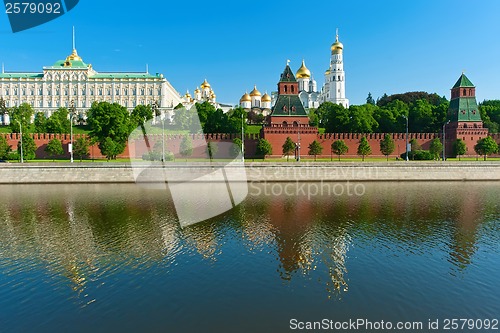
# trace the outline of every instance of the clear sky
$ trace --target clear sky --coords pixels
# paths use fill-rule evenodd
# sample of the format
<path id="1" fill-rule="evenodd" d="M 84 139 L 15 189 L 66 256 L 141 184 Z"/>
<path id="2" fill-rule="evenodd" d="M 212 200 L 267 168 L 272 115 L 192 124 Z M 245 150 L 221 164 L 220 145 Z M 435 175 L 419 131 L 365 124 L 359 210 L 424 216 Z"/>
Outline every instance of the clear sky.
<path id="1" fill-rule="evenodd" d="M 236 104 L 246 90 L 250 91 L 255 83 L 262 93 L 276 90 L 276 84 L 288 58 L 292 69 L 296 72 L 303 58 L 321 87 L 329 64 L 330 46 L 335 40 L 335 28 L 339 28 L 341 41 L 344 45 L 344 58 L 346 74 L 346 94 L 353 104 L 363 104 L 369 91 L 376 98 L 382 95 L 412 91 L 436 92 L 449 98 L 449 90 L 463 71 L 477 87 L 478 100 L 500 99 L 500 0 L 476 0 L 362 1 L 358 0 L 276 1 L 153 1 L 82 0 L 74 9 L 58 19 L 24 32 L 12 34 L 6 13 L 0 14 L 0 62 L 4 62 L 6 71 L 39 71 L 70 54 L 72 45 L 72 25 L 76 28 L 78 54 L 98 71 L 144 71 L 148 63 L 150 73 L 162 73 L 182 95 L 188 89 L 192 92 L 205 78 L 210 82 L 219 102 Z"/>

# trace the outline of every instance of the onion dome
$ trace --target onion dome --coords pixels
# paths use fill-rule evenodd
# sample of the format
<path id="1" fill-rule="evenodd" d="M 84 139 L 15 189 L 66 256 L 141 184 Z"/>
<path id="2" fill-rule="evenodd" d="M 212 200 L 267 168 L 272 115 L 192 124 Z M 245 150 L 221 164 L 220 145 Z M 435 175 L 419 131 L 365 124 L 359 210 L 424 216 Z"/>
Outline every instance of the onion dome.
<path id="1" fill-rule="evenodd" d="M 199 88 L 197 87 L 194 92 L 196 94 L 200 93 L 201 92 Z"/>
<path id="2" fill-rule="evenodd" d="M 343 44 L 339 41 L 339 37 L 337 33 L 336 37 L 336 41 L 332 44 L 331 49 L 332 53 L 333 53 L 337 54 L 342 53 L 343 49 Z"/>
<path id="3" fill-rule="evenodd" d="M 311 77 L 311 73 L 307 68 L 305 65 L 305 63 L 303 59 L 301 67 L 299 69 L 296 73 L 296 78 L 298 79 L 305 78 L 309 78 Z"/>
<path id="4" fill-rule="evenodd" d="M 251 96 L 247 93 L 246 93 L 241 97 L 240 102 L 251 102 Z"/>
<path id="5" fill-rule="evenodd" d="M 261 96 L 262 94 L 257 90 L 256 85 L 254 85 L 254 89 L 251 91 L 250 96 Z"/>
<path id="6" fill-rule="evenodd" d="M 267 91 L 262 97 L 261 101 L 264 102 L 271 102 L 271 100 L 272 100 L 270 95 L 267 94 Z"/>
<path id="7" fill-rule="evenodd" d="M 211 87 L 209 83 L 208 83 L 206 79 L 205 79 L 203 83 L 202 82 L 201 87 L 202 89 L 209 88 Z"/>
<path id="8" fill-rule="evenodd" d="M 189 100 L 189 98 L 190 100 L 192 96 L 190 95 L 189 91 L 187 91 L 184 97 Z"/>

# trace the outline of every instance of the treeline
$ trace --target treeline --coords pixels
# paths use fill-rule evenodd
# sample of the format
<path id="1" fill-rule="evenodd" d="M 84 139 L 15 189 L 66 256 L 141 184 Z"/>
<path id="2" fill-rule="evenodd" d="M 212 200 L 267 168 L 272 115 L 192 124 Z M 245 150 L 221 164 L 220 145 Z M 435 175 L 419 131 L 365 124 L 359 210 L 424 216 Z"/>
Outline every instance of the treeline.
<path id="1" fill-rule="evenodd" d="M 369 93 L 367 103 L 362 105 L 353 105 L 348 108 L 329 102 L 325 102 L 317 109 L 310 109 L 309 114 L 310 125 L 325 128 L 325 132 L 330 133 L 401 133 L 406 131 L 406 116 L 408 119 L 409 131 L 415 133 L 439 133 L 447 119 L 449 102 L 445 97 L 441 97 L 435 93 L 431 94 L 424 92 L 411 92 L 402 94 L 397 94 L 389 96 L 385 94 L 375 102 Z M 478 106 L 485 125 L 492 133 L 498 133 L 500 128 L 500 101 L 485 101 Z"/>

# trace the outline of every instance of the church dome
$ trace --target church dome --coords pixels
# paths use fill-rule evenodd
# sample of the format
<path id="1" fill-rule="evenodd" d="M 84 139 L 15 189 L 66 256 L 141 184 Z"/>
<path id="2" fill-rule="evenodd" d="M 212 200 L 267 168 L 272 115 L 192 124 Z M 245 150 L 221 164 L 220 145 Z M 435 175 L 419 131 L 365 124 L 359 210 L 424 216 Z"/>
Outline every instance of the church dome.
<path id="1" fill-rule="evenodd" d="M 196 93 L 194 94 L 196 94 L 200 93 L 200 89 L 197 87 L 194 92 Z"/>
<path id="2" fill-rule="evenodd" d="M 266 93 L 262 96 L 262 102 L 271 102 L 272 98 L 271 100 L 271 96 Z"/>
<path id="3" fill-rule="evenodd" d="M 201 87 L 202 89 L 209 88 L 211 87 L 209 83 L 208 83 L 206 79 L 205 79 L 203 83 L 202 82 Z"/>
<path id="4" fill-rule="evenodd" d="M 246 93 L 241 97 L 240 102 L 251 102 L 251 96 L 247 93 Z"/>
<path id="5" fill-rule="evenodd" d="M 338 34 L 336 37 L 336 41 L 332 44 L 331 49 L 332 53 L 342 53 L 343 49 L 343 44 L 339 41 Z"/>
<path id="6" fill-rule="evenodd" d="M 303 59 L 301 67 L 299 69 L 296 73 L 296 78 L 298 79 L 305 78 L 309 78 L 311 77 L 311 73 L 307 68 L 305 65 L 305 63 Z"/>
<path id="7" fill-rule="evenodd" d="M 254 85 L 254 89 L 251 91 L 250 96 L 261 96 L 262 94 L 257 90 L 256 85 Z"/>

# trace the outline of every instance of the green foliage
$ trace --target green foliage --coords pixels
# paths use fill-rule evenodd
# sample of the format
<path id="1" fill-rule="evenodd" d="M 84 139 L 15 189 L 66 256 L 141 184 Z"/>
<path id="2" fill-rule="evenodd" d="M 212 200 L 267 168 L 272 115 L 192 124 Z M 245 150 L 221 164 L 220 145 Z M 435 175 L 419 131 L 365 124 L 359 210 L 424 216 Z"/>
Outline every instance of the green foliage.
<path id="1" fill-rule="evenodd" d="M 289 161 L 289 156 L 295 152 L 296 146 L 295 142 L 289 137 L 287 137 L 283 145 L 282 144 L 282 149 L 283 155 L 287 156 L 287 161 Z"/>
<path id="2" fill-rule="evenodd" d="M 329 133 L 343 133 L 347 132 L 356 133 L 370 133 L 376 130 L 378 126 L 378 124 L 374 117 L 375 110 L 377 109 L 377 106 L 368 104 L 357 106 L 352 106 L 347 109 L 340 105 L 329 102 L 324 102 L 318 109 L 318 114 L 324 114 L 325 116 L 324 122 L 325 126 L 325 131 Z"/>
<path id="3" fill-rule="evenodd" d="M 439 138 L 436 138 L 431 141 L 429 151 L 434 159 L 437 160 L 439 160 L 441 154 L 443 149 L 443 145 L 440 140 Z"/>
<path id="4" fill-rule="evenodd" d="M 318 113 L 316 109 L 310 109 L 308 113 L 309 121 L 309 125 L 313 127 L 319 127 L 320 123 L 319 121 L 319 117 Z"/>
<path id="5" fill-rule="evenodd" d="M 316 140 L 315 140 L 307 147 L 309 148 L 308 155 L 314 156 L 316 162 L 316 159 L 317 155 L 321 155 L 323 148 L 321 144 Z"/>
<path id="6" fill-rule="evenodd" d="M 43 112 L 38 112 L 37 114 L 36 112 L 34 123 L 35 129 L 35 133 L 47 133 L 47 122 L 48 120 Z"/>
<path id="7" fill-rule="evenodd" d="M 342 140 L 337 140 L 332 143 L 331 148 L 332 152 L 338 156 L 339 162 L 340 160 L 340 156 L 348 152 L 348 147 L 344 141 Z"/>
<path id="8" fill-rule="evenodd" d="M 69 117 L 69 112 L 67 108 L 60 108 L 52 114 L 46 121 L 46 133 L 54 133 L 65 134 L 70 133 L 70 129 L 71 123 Z"/>
<path id="9" fill-rule="evenodd" d="M 272 154 L 272 147 L 270 143 L 266 139 L 260 138 L 257 145 L 257 155 L 265 157 Z"/>
<path id="10" fill-rule="evenodd" d="M 408 153 L 409 160 L 433 160 L 434 158 L 433 154 L 426 150 L 413 150 Z M 401 153 L 401 158 L 405 160 L 406 160 L 406 152 L 402 154 Z"/>
<path id="11" fill-rule="evenodd" d="M 485 127 L 488 128 L 490 133 L 500 133 L 500 100 L 486 100 L 479 104 L 479 108 L 483 122 Z"/>
<path id="12" fill-rule="evenodd" d="M 475 152 L 479 155 L 485 156 L 484 157 L 485 162 L 487 157 L 487 156 L 498 152 L 499 151 L 499 147 L 497 143 L 489 136 L 488 137 L 478 140 L 476 145 L 474 147 Z"/>
<path id="13" fill-rule="evenodd" d="M 142 155 L 142 159 L 144 160 L 153 161 L 172 161 L 176 158 L 175 157 L 173 153 L 165 149 L 165 153 L 163 157 L 163 150 L 162 143 L 161 141 L 157 141 L 154 146 L 152 150 L 147 152 Z"/>
<path id="14" fill-rule="evenodd" d="M 233 144 L 231 148 L 231 151 L 232 157 L 236 157 L 240 154 L 242 153 L 242 140 L 239 138 L 234 138 L 233 140 Z"/>
<path id="15" fill-rule="evenodd" d="M 459 161 L 462 154 L 463 156 L 466 152 L 467 147 L 465 142 L 461 139 L 457 139 L 453 144 L 453 153 L 454 155 L 459 157 Z"/>
<path id="16" fill-rule="evenodd" d="M 131 119 L 128 110 L 124 107 L 116 103 L 112 104 L 105 102 L 98 103 L 94 103 L 87 113 L 88 117 L 88 123 L 92 129 L 89 135 L 97 141 L 102 154 L 106 156 L 108 159 L 116 159 L 116 156 L 120 154 L 124 151 L 128 137 L 132 131 L 136 126 Z"/>
<path id="17" fill-rule="evenodd" d="M 192 155 L 193 153 L 193 145 L 192 140 L 190 135 L 185 135 L 182 140 L 180 146 L 180 154 L 184 157 L 188 157 Z"/>
<path id="18" fill-rule="evenodd" d="M 395 143 L 394 141 L 389 134 L 385 134 L 384 139 L 380 141 L 380 150 L 387 158 L 388 161 L 389 155 L 393 153 L 395 149 Z"/>
<path id="19" fill-rule="evenodd" d="M 20 129 L 19 122 L 21 123 L 22 127 L 22 133 L 28 133 L 30 127 L 31 117 L 33 116 L 34 112 L 30 104 L 24 103 L 19 106 L 15 106 L 10 109 L 10 126 L 13 133 L 20 133 Z"/>
<path id="20" fill-rule="evenodd" d="M 53 157 L 54 160 L 55 158 L 55 156 L 63 155 L 64 153 L 63 147 L 61 142 L 59 139 L 55 138 L 50 141 L 49 142 L 46 146 L 44 150 L 46 151 L 48 155 Z"/>
<path id="21" fill-rule="evenodd" d="M 199 132 L 199 128 L 194 129 L 194 121 L 196 116 L 196 112 L 194 108 L 188 110 L 183 107 L 179 108 L 176 108 L 174 113 L 173 120 L 174 125 L 177 129 L 184 130 L 190 130 L 193 134 Z"/>
<path id="22" fill-rule="evenodd" d="M 23 160 L 31 160 L 35 159 L 37 147 L 33 138 L 27 133 L 23 132 L 22 139 Z M 21 139 L 18 143 L 17 151 L 19 155 L 17 156 L 21 156 Z"/>
<path id="23" fill-rule="evenodd" d="M 4 160 L 8 159 L 9 153 L 10 155 L 11 149 L 12 147 L 9 145 L 7 140 L 4 136 L 0 135 L 0 160 Z"/>
<path id="24" fill-rule="evenodd" d="M 409 92 L 401 94 L 395 94 L 388 97 L 385 93 L 377 102 L 378 107 L 383 107 L 395 100 L 399 100 L 408 105 L 409 105 L 419 100 L 423 100 L 428 102 L 430 104 L 436 106 L 446 101 L 446 97 L 441 97 L 435 93 L 430 94 L 426 92 Z"/>
<path id="25" fill-rule="evenodd" d="M 89 149 L 90 143 L 88 139 L 84 137 L 79 137 L 74 143 L 73 149 L 73 153 L 74 155 L 79 157 L 81 162 L 84 156 L 88 156 L 89 154 Z"/>
<path id="26" fill-rule="evenodd" d="M 369 155 L 372 153 L 371 148 L 366 138 L 367 137 L 362 137 L 360 141 L 358 146 L 357 153 L 359 156 L 363 156 L 362 157 L 363 162 L 365 160 L 365 156 Z"/>
<path id="27" fill-rule="evenodd" d="M 143 127 L 146 121 L 150 120 L 154 117 L 153 112 L 151 105 L 144 106 L 146 105 L 137 105 L 133 110 L 130 116 L 132 124 L 136 127 Z"/>
<path id="28" fill-rule="evenodd" d="M 207 144 L 206 151 L 206 152 L 210 159 L 212 161 L 215 157 L 218 151 L 218 146 L 216 142 L 209 141 Z"/>
<path id="29" fill-rule="evenodd" d="M 371 92 L 369 92 L 366 100 L 366 104 L 376 105 L 374 104 L 376 104 L 375 101 L 372 96 Z"/>
<path id="30" fill-rule="evenodd" d="M 409 141 L 409 142 L 411 146 L 411 149 L 412 151 L 421 150 L 422 148 L 418 142 L 417 139 L 413 138 Z"/>

